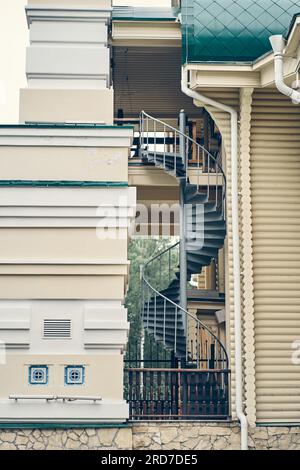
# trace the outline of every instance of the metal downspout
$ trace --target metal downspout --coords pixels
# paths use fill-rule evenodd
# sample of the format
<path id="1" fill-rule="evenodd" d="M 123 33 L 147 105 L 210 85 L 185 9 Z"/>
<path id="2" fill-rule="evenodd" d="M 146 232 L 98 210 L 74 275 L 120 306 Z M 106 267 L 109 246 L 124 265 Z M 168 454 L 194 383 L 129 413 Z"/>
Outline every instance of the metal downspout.
<path id="1" fill-rule="evenodd" d="M 180 304 L 183 309 L 187 311 L 187 261 L 186 246 L 185 213 L 185 193 L 186 181 L 183 177 L 180 183 Z M 184 136 L 186 129 L 186 115 L 183 109 L 182 111 L 181 109 L 179 117 L 179 125 L 181 134 L 180 137 L 180 155 L 182 159 L 184 165 L 186 168 L 186 151 L 185 153 L 186 144 Z M 184 326 L 185 328 L 185 334 L 187 329 L 187 318 L 185 318 Z"/>
<path id="2" fill-rule="evenodd" d="M 190 89 L 188 82 L 188 73 L 182 68 L 182 92 L 193 99 L 230 114 L 231 118 L 231 167 L 232 189 L 231 199 L 232 207 L 232 224 L 233 246 L 233 265 L 234 299 L 235 340 L 235 361 L 236 383 L 236 413 L 241 425 L 241 450 L 248 450 L 248 424 L 246 416 L 243 410 L 243 388 L 242 359 L 242 335 L 241 312 L 241 292 L 240 269 L 240 251 L 239 228 L 239 219 L 238 180 L 238 114 L 236 110 L 231 107 L 218 102 Z"/>
<path id="3" fill-rule="evenodd" d="M 290 98 L 294 104 L 300 104 L 300 92 L 292 88 L 285 84 L 284 79 L 284 50 L 286 42 L 282 35 L 274 35 L 269 38 L 274 54 L 275 81 L 278 91 L 282 94 Z"/>

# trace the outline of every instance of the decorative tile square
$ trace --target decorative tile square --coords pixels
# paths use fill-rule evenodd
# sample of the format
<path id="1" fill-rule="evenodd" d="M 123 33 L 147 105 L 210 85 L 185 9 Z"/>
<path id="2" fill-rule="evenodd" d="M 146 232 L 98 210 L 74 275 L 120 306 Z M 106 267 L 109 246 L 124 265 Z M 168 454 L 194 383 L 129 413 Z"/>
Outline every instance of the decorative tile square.
<path id="1" fill-rule="evenodd" d="M 48 366 L 44 365 L 40 366 L 30 366 L 29 369 L 29 384 L 32 385 L 48 385 L 49 370 Z"/>
<path id="2" fill-rule="evenodd" d="M 83 366 L 66 366 L 65 369 L 65 385 L 83 385 L 85 382 L 85 367 Z"/>

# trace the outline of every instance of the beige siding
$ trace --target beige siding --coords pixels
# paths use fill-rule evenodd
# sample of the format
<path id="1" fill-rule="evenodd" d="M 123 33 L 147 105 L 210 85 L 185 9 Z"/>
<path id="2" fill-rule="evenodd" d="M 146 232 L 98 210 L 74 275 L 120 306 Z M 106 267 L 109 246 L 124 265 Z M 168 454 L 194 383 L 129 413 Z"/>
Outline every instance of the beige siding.
<path id="1" fill-rule="evenodd" d="M 300 366 L 292 364 L 292 343 L 296 340 L 300 340 L 300 238 L 299 234 L 300 222 L 300 109 L 280 94 L 271 90 L 256 90 L 253 99 L 251 139 L 251 171 L 253 226 L 254 309 L 255 313 L 256 383 L 257 422 L 300 422 Z"/>

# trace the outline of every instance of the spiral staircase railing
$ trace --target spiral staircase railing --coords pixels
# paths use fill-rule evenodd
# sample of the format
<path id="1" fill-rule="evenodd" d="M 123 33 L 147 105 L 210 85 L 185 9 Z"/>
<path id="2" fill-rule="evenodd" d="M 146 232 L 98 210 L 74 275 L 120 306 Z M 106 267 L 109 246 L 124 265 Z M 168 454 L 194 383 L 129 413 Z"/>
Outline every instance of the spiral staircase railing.
<path id="1" fill-rule="evenodd" d="M 182 157 L 185 170 L 182 176 L 188 185 L 190 176 L 190 170 L 196 173 L 196 183 L 197 191 L 203 195 L 203 191 L 207 191 L 206 195 L 208 202 L 213 196 L 217 207 L 223 215 L 225 210 L 226 178 L 223 169 L 215 157 L 206 149 L 192 138 L 166 123 L 149 115 L 143 111 L 140 117 L 140 150 L 142 157 L 150 151 L 155 164 L 165 169 L 166 165 L 167 155 L 171 153 Z M 228 357 L 225 347 L 217 336 L 195 316 L 162 294 L 161 290 L 167 285 L 152 286 L 149 274 L 151 267 L 158 261 L 160 274 L 165 260 L 168 267 L 166 278 L 171 282 L 175 272 L 174 266 L 171 266 L 171 254 L 174 249 L 178 249 L 180 241 L 155 256 L 144 265 L 142 272 L 142 293 L 144 318 L 149 319 L 149 311 L 150 299 L 154 298 L 154 305 L 159 298 L 164 306 L 164 322 L 163 329 L 165 341 L 166 329 L 166 314 L 168 307 L 174 309 L 175 326 L 173 349 L 177 351 L 177 337 L 178 319 L 180 314 L 187 319 L 186 346 L 185 360 L 187 364 L 192 363 L 198 368 L 228 368 Z M 190 164 L 191 145 L 196 148 L 197 161 Z M 174 142 L 173 146 L 166 142 L 166 136 L 172 134 Z M 201 186 L 201 175 L 205 175 L 205 185 Z M 184 142 L 184 156 L 181 155 L 182 147 L 182 138 Z M 174 176 L 176 176 L 176 159 L 175 157 Z M 162 143 L 157 144 L 159 136 Z M 149 144 L 151 135 L 152 145 Z M 160 162 L 156 159 L 159 154 Z M 163 279 L 164 285 L 167 280 Z"/>
<path id="2" fill-rule="evenodd" d="M 168 351 L 172 352 L 177 362 L 177 368 L 171 369 L 146 369 L 142 368 L 128 369 L 130 413 L 133 419 L 168 417 L 218 416 L 222 419 L 227 417 L 229 412 L 229 358 L 225 347 L 219 337 L 195 315 L 182 306 L 177 290 L 182 270 L 179 253 L 181 240 L 152 257 L 143 267 L 141 273 L 141 306 L 144 328 L 160 344 Z M 224 172 L 217 158 L 190 136 L 170 125 L 142 111 L 140 118 L 140 134 L 139 151 L 141 160 L 146 164 L 161 168 L 176 178 L 181 185 L 184 181 L 186 204 L 192 204 L 189 213 L 187 239 L 197 224 L 193 218 L 194 208 L 199 202 L 206 207 L 206 220 L 209 224 L 209 236 L 202 234 L 195 251 L 202 261 L 194 264 L 192 254 L 188 273 L 200 274 L 191 270 L 200 264 L 208 267 L 211 253 L 217 253 L 224 242 L 225 235 L 224 222 L 225 218 L 226 180 Z M 192 243 L 186 243 L 190 251 Z M 201 243 L 206 244 L 203 251 Z M 172 295 L 167 294 L 172 290 Z"/>

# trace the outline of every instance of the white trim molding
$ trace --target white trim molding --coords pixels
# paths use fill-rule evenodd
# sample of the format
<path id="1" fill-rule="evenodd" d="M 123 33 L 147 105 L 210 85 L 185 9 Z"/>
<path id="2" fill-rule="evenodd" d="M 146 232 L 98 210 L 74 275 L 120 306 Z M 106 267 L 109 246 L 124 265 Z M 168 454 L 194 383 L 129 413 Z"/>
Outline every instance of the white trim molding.
<path id="1" fill-rule="evenodd" d="M 66 124 L 61 126 L 21 126 L 0 126 L 0 146 L 34 146 L 55 147 L 59 146 L 64 147 L 93 147 L 130 148 L 132 144 L 133 134 L 133 128 L 105 126 L 86 127 Z"/>
<path id="2" fill-rule="evenodd" d="M 15 422 L 20 423 L 32 422 L 39 423 L 70 423 L 83 424 L 107 422 L 125 422 L 129 416 L 129 406 L 125 401 L 119 400 L 105 400 L 87 403 L 86 401 L 66 401 L 64 402 L 50 401 L 45 398 L 45 400 L 36 399 L 36 400 L 9 400 L 0 400 L 0 423 L 11 423 Z"/>
<path id="3" fill-rule="evenodd" d="M 27 49 L 26 62 L 26 71 L 29 88 L 53 89 L 57 88 L 66 89 L 76 88 L 81 89 L 109 89 L 111 84 L 110 71 L 110 51 L 108 47 L 108 30 L 111 20 L 111 2 L 103 4 L 101 8 L 80 6 L 76 7 L 71 6 L 41 5 L 30 5 L 26 7 L 27 20 L 30 31 L 30 45 Z"/>
<path id="4" fill-rule="evenodd" d="M 66 21 L 95 22 L 104 21 L 107 25 L 111 19 L 112 7 L 102 8 L 82 7 L 72 8 L 47 5 L 29 5 L 25 7 L 28 25 L 29 28 L 34 21 Z"/>

